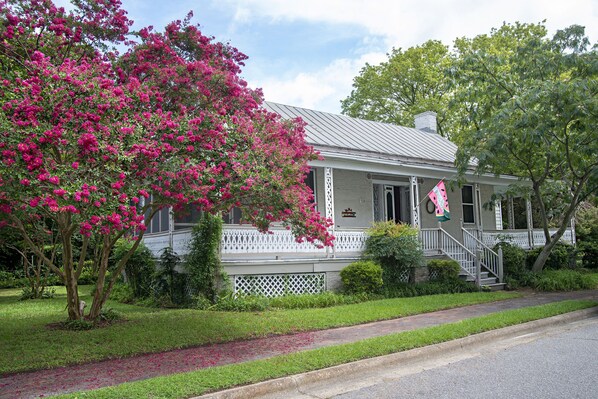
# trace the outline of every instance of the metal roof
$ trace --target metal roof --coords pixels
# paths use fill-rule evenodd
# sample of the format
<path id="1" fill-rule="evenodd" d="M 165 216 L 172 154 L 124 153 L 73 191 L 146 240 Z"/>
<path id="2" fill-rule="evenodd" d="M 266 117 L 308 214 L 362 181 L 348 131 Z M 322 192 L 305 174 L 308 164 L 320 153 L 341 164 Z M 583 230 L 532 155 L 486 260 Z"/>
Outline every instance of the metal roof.
<path id="1" fill-rule="evenodd" d="M 366 120 L 340 115 L 270 102 L 264 102 L 265 108 L 280 115 L 284 119 L 291 119 L 299 117 L 307 123 L 306 129 L 306 141 L 319 150 L 325 149 L 330 152 L 337 150 L 352 151 L 367 154 L 375 153 L 383 157 L 403 159 L 423 163 L 437 163 L 453 165 L 457 148 L 455 144 L 435 133 L 418 130 L 413 128 Z"/>

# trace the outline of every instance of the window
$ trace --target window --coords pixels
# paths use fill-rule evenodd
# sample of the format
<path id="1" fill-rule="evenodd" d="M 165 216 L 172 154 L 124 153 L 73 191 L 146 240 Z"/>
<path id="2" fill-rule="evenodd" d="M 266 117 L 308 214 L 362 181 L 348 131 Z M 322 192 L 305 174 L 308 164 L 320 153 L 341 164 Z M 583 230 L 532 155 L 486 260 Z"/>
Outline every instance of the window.
<path id="1" fill-rule="evenodd" d="M 313 198 L 311 202 L 316 204 L 316 189 L 315 174 L 315 170 L 311 169 L 308 174 L 307 174 L 305 179 L 304 182 L 311 190 L 313 194 Z"/>
<path id="2" fill-rule="evenodd" d="M 167 231 L 169 230 L 169 208 L 165 207 L 158 211 L 153 217 L 148 227 L 147 233 L 157 233 Z"/>
<path id="3" fill-rule="evenodd" d="M 197 207 L 193 205 L 189 205 L 186 209 L 177 211 L 174 212 L 174 229 L 177 230 L 188 228 L 198 223 L 200 219 L 201 215 L 201 211 Z"/>
<path id="4" fill-rule="evenodd" d="M 223 220 L 225 224 L 241 224 L 242 220 L 242 213 L 241 209 L 237 207 L 233 207 L 229 212 L 223 214 Z"/>
<path id="5" fill-rule="evenodd" d="M 466 185 L 461 188 L 462 194 L 463 221 L 463 222 L 471 224 L 475 223 L 474 200 L 474 193 L 473 186 L 469 185 Z"/>

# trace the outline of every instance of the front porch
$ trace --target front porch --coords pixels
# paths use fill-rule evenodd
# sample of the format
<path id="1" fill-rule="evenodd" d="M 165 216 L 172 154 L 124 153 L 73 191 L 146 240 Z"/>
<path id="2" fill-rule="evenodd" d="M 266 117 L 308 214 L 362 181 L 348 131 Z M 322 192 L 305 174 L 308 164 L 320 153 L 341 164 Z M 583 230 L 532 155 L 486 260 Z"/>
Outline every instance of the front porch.
<path id="1" fill-rule="evenodd" d="M 325 289 L 336 289 L 340 287 L 339 272 L 350 263 L 359 258 L 364 250 L 367 236 L 364 229 L 335 229 L 335 246 L 331 248 L 319 248 L 308 242 L 298 243 L 289 230 L 282 228 L 274 228 L 268 233 L 264 234 L 249 226 L 224 225 L 220 250 L 224 269 L 231 277 L 236 290 L 248 285 L 248 281 L 256 278 L 265 279 L 269 285 L 284 284 L 276 281 L 285 276 L 302 276 L 309 280 L 318 279 L 318 287 Z M 530 231 L 526 230 L 473 231 L 462 228 L 461 235 L 458 239 L 445 230 L 441 225 L 435 228 L 421 228 L 419 237 L 425 256 L 447 256 L 459 262 L 466 277 L 480 285 L 503 282 L 502 253 L 491 250 L 498 241 L 506 241 L 526 249 L 541 246 L 545 243 L 543 231 L 538 229 Z M 190 228 L 171 232 L 149 235 L 144 240 L 146 245 L 156 255 L 171 242 L 174 249 L 180 256 L 186 254 L 191 232 Z M 570 227 L 561 239 L 565 242 L 573 243 L 573 231 Z M 299 286 L 303 284 L 300 277 L 295 284 Z M 550 230 L 553 235 L 556 230 Z"/>
<path id="2" fill-rule="evenodd" d="M 534 229 L 530 211 L 526 221 L 527 229 L 515 229 L 512 221 L 514 213 L 510 203 L 505 206 L 507 222 L 503 231 L 502 203 L 496 201 L 493 208 L 483 207 L 512 181 L 506 179 L 471 177 L 472 182 L 459 187 L 453 186 L 447 190 L 452 219 L 441 224 L 437 222 L 431 201 L 425 202 L 427 194 L 447 172 L 442 170 L 420 170 L 416 176 L 413 168 L 395 164 L 391 165 L 358 160 L 335 160 L 329 157 L 324 165 L 315 163 L 308 179 L 314 194 L 316 206 L 333 224 L 330 229 L 335 238 L 334 248 L 320 248 L 308 242 L 298 243 L 290 231 L 281 226 L 273 226 L 269 233 L 261 233 L 251 226 L 242 224 L 242 216 L 238 210 L 232 211 L 225 219 L 220 249 L 220 253 L 224 269 L 230 276 L 235 290 L 241 290 L 249 280 L 266 279 L 268 284 L 286 286 L 289 278 L 301 275 L 309 282 L 318 280 L 317 287 L 331 290 L 341 288 L 339 271 L 353 261 L 361 257 L 365 245 L 367 228 L 375 221 L 389 220 L 410 224 L 419 229 L 422 247 L 426 256 L 445 256 L 459 261 L 464 276 L 480 285 L 501 283 L 503 279 L 501 253 L 491 250 L 498 241 L 507 241 L 526 249 L 544 245 L 543 230 Z M 166 209 L 152 220 L 151 228 L 144 238 L 145 243 L 157 256 L 164 247 L 171 247 L 180 255 L 186 254 L 192 226 L 197 222 L 197 215 L 178 216 Z M 566 233 L 562 240 L 574 243 L 574 231 L 572 226 Z M 527 210 L 532 209 L 528 200 Z"/>

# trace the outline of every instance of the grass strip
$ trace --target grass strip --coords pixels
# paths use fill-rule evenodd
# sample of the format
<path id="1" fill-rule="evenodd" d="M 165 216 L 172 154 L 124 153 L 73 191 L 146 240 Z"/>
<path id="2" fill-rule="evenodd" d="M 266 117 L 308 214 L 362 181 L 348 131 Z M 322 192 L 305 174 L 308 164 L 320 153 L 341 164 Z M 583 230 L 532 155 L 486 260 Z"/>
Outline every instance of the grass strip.
<path id="1" fill-rule="evenodd" d="M 446 309 L 496 301 L 521 296 L 516 293 L 488 293 L 484 292 L 436 295 L 408 298 L 387 299 L 326 308 L 294 310 L 275 310 L 256 313 L 244 312 L 216 312 L 191 309 L 155 309 L 109 302 L 107 306 L 121 312 L 128 321 L 97 329 L 86 331 L 49 330 L 46 326 L 66 319 L 64 287 L 57 289 L 57 297 L 53 299 L 18 301 L 20 290 L 0 290 L 0 374 L 70 365 L 112 358 L 122 358 L 144 353 L 152 353 L 187 347 L 313 330 L 317 330 L 396 318 Z M 89 294 L 81 297 L 90 304 Z"/>
<path id="2" fill-rule="evenodd" d="M 216 367 L 191 372 L 159 377 L 96 390 L 59 396 L 59 398 L 120 399 L 153 398 L 170 399 L 191 397 L 214 391 L 320 369 L 372 357 L 380 356 L 452 340 L 487 331 L 553 316 L 598 305 L 595 301 L 570 300 L 537 306 L 499 312 L 448 324 L 409 331 L 364 340 L 353 343 L 282 355 L 271 358 L 243 363 Z"/>

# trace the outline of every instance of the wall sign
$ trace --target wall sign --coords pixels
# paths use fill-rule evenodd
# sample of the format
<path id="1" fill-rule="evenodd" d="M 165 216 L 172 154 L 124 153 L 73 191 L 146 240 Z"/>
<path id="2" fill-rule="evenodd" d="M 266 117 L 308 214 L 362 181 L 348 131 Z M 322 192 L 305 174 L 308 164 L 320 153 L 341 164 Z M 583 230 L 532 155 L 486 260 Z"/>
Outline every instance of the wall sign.
<path id="1" fill-rule="evenodd" d="M 355 218 L 356 216 L 356 211 L 354 211 L 350 208 L 347 208 L 341 212 L 341 216 L 345 218 Z"/>

